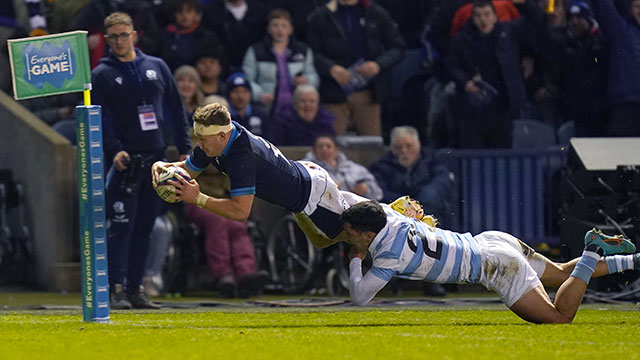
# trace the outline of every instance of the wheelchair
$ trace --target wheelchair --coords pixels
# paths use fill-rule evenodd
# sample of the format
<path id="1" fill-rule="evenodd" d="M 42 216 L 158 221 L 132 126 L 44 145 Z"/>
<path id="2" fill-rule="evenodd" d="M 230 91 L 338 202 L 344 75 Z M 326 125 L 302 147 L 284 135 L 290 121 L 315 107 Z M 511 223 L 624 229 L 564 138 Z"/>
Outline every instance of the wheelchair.
<path id="1" fill-rule="evenodd" d="M 342 296 L 348 289 L 348 261 L 345 250 L 346 245 L 340 242 L 325 249 L 318 249 L 313 246 L 307 237 L 298 226 L 292 214 L 287 214 L 277 221 L 267 239 L 266 248 L 267 263 L 272 282 L 276 289 L 288 294 L 300 294 L 306 292 L 313 294 L 319 294 L 318 289 L 324 288 L 329 296 Z"/>
<path id="2" fill-rule="evenodd" d="M 348 260 L 346 256 L 347 246 L 343 243 L 338 243 L 325 249 L 318 249 L 314 247 L 296 223 L 293 215 L 287 212 L 271 212 L 275 217 L 254 216 L 247 221 L 247 230 L 254 245 L 257 268 L 269 272 L 269 280 L 264 289 L 265 293 L 301 294 L 303 293 L 320 294 L 325 291 L 330 296 L 340 296 L 346 294 L 348 287 Z M 171 236 L 167 248 L 159 286 L 163 294 L 183 294 L 195 289 L 203 289 L 199 278 L 206 277 L 208 270 L 204 253 L 204 241 L 200 229 L 186 219 L 182 204 L 170 205 L 168 212 L 164 214 Z M 259 226 L 268 224 L 268 228 Z"/>

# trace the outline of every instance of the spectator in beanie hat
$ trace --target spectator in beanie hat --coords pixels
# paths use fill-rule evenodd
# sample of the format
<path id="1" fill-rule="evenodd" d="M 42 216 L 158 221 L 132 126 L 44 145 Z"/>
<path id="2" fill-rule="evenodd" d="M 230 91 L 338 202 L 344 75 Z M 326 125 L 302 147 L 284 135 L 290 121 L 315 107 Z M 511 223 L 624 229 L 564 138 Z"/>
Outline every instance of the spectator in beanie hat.
<path id="1" fill-rule="evenodd" d="M 571 19 L 574 17 L 585 19 L 588 24 L 589 28 L 589 33 L 592 34 L 599 30 L 599 26 L 597 22 L 593 16 L 590 6 L 586 2 L 579 0 L 574 0 L 570 2 L 567 13 L 567 23 L 570 31 L 574 33 L 578 32 L 574 27 L 578 26 L 574 20 L 573 25 Z"/>
<path id="2" fill-rule="evenodd" d="M 259 107 L 252 106 L 252 94 L 249 80 L 245 73 L 241 72 L 235 72 L 228 77 L 227 82 L 228 100 L 230 104 L 230 112 L 232 120 L 236 121 L 246 128 L 255 135 L 265 137 L 267 130 L 269 120 L 266 111 Z"/>

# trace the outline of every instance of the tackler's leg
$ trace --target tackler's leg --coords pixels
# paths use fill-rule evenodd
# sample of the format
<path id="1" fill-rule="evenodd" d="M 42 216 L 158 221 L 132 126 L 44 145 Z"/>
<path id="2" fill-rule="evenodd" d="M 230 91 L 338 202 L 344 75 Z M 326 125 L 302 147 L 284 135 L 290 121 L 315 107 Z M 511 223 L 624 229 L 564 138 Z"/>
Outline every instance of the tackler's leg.
<path id="1" fill-rule="evenodd" d="M 303 213 L 293 213 L 296 222 L 300 228 L 305 234 L 313 245 L 318 248 L 325 248 L 338 242 L 339 238 L 331 239 L 318 228 L 309 217 L 309 216 Z"/>
<path id="2" fill-rule="evenodd" d="M 556 294 L 553 304 L 551 303 L 542 285 L 537 287 L 530 291 L 512 305 L 510 309 L 527 321 L 539 323 L 572 323 L 587 286 L 602 255 L 612 255 L 618 253 L 627 253 L 635 251 L 635 246 L 628 240 L 621 237 L 610 237 L 594 229 L 585 233 L 585 248 L 583 254 L 575 265 L 568 279 L 562 283 Z"/>

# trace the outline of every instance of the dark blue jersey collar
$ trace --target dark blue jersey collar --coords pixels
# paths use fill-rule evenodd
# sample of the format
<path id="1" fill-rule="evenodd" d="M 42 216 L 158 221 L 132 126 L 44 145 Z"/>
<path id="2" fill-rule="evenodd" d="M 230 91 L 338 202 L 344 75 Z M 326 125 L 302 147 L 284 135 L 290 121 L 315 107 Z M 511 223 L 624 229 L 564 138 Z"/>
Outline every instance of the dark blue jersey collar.
<path id="1" fill-rule="evenodd" d="M 227 144 L 223 150 L 222 155 L 227 155 L 230 150 L 231 147 L 239 135 L 239 134 L 238 130 L 233 122 L 231 124 L 233 128 L 230 138 Z"/>

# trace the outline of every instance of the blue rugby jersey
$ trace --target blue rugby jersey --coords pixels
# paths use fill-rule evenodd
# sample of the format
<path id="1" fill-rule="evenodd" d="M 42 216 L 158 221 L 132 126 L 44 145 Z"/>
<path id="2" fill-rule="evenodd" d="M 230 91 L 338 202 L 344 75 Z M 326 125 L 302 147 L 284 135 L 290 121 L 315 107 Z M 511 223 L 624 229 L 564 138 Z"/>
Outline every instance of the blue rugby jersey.
<path id="1" fill-rule="evenodd" d="M 131 62 L 121 62 L 112 53 L 100 60 L 100 64 L 92 71 L 92 103 L 102 106 L 103 136 L 105 156 L 109 165 L 117 152 L 124 150 L 130 153 L 162 153 L 167 146 L 171 136 L 181 155 L 188 154 L 191 149 L 190 129 L 181 98 L 171 72 L 163 60 L 146 54 L 136 49 L 136 59 Z M 143 105 L 152 106 L 158 123 L 158 129 L 146 131 L 141 130 L 138 107 Z"/>
<path id="2" fill-rule="evenodd" d="M 438 283 L 475 283 L 479 282 L 482 260 L 477 244 L 470 233 L 461 234 L 433 227 L 400 214 L 389 207 L 383 204 L 387 217 L 387 223 L 373 240 L 369 247 L 373 262 L 370 272 L 377 277 L 388 282 L 393 276 L 416 280 L 425 280 Z"/>
<path id="3" fill-rule="evenodd" d="M 191 171 L 199 172 L 203 170 L 210 164 L 214 166 L 229 178 L 232 197 L 236 196 L 253 194 L 269 202 L 280 205 L 292 212 L 299 212 L 303 210 L 308 201 L 311 189 L 311 180 L 309 174 L 300 163 L 286 159 L 279 149 L 264 139 L 253 134 L 237 122 L 231 121 L 234 127 L 230 139 L 220 157 L 208 157 L 197 145 L 185 163 Z"/>

